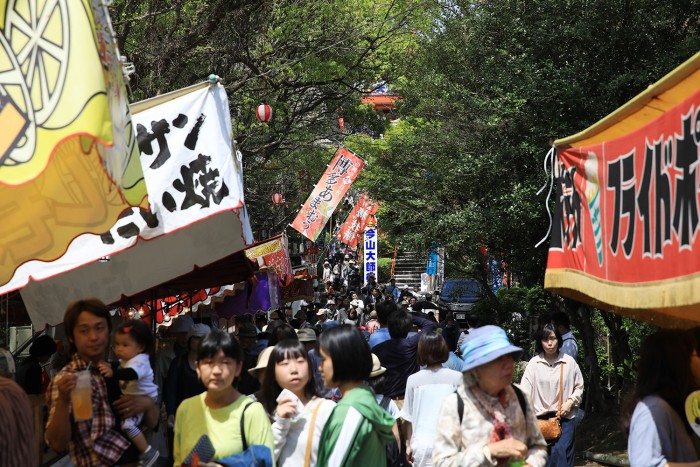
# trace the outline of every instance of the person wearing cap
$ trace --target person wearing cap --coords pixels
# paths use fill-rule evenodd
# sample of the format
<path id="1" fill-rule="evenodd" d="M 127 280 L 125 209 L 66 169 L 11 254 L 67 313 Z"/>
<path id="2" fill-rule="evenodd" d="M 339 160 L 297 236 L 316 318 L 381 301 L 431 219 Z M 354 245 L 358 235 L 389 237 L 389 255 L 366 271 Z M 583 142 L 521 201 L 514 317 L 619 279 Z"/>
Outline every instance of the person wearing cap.
<path id="1" fill-rule="evenodd" d="M 524 461 L 526 466 L 543 467 L 547 460 L 547 446 L 528 398 L 512 383 L 514 359 L 523 350 L 511 344 L 504 330 L 496 326 L 488 325 L 472 331 L 467 337 L 462 348 L 463 366 L 463 379 L 456 392 L 447 396 L 440 409 L 432 460 L 434 467 L 455 466 L 471 466 L 506 465 L 510 462 Z"/>
<path id="2" fill-rule="evenodd" d="M 243 351 L 243 366 L 241 374 L 238 380 L 238 390 L 243 394 L 247 395 L 252 394 L 260 389 L 260 385 L 255 377 L 250 375 L 248 370 L 256 365 L 258 358 L 259 351 L 256 346 L 256 339 L 258 335 L 256 326 L 251 323 L 246 322 L 241 324 L 236 335 L 237 338 Z"/>
<path id="3" fill-rule="evenodd" d="M 307 328 L 297 330 L 298 339 L 304 346 L 312 363 L 314 380 L 317 393 L 320 397 L 330 399 L 332 395 L 332 388 L 327 388 L 324 384 L 320 372 L 321 358 L 319 354 L 317 338 L 316 332 L 313 329 Z"/>
<path id="4" fill-rule="evenodd" d="M 188 350 L 187 354 L 181 355 L 172 361 L 170 366 L 165 384 L 165 388 L 163 396 L 168 418 L 168 422 L 170 426 L 174 426 L 176 411 L 181 402 L 186 399 L 203 393 L 206 389 L 198 377 L 196 370 L 196 366 L 197 354 L 200 342 L 211 330 L 206 324 L 198 323 L 193 325 L 187 334 L 186 339 L 186 343 Z"/>
<path id="5" fill-rule="evenodd" d="M 379 287 L 376 281 L 376 277 L 374 273 L 370 273 L 367 280 L 367 287 L 370 291 Z"/>
<path id="6" fill-rule="evenodd" d="M 329 320 L 335 319 L 337 314 L 336 301 L 334 298 L 331 298 L 326 301 L 327 316 Z"/>
<path id="7" fill-rule="evenodd" d="M 248 395 L 248 396 L 255 401 L 260 401 L 261 390 L 265 377 L 265 369 L 267 368 L 271 352 L 274 348 L 274 346 L 269 346 L 262 350 L 258 356 L 255 366 L 248 369 L 245 373 L 257 381 L 260 389 L 255 392 Z"/>
<path id="8" fill-rule="evenodd" d="M 333 282 L 334 278 L 330 263 L 327 259 L 323 264 L 322 279 L 322 283 L 326 284 L 331 283 Z"/>

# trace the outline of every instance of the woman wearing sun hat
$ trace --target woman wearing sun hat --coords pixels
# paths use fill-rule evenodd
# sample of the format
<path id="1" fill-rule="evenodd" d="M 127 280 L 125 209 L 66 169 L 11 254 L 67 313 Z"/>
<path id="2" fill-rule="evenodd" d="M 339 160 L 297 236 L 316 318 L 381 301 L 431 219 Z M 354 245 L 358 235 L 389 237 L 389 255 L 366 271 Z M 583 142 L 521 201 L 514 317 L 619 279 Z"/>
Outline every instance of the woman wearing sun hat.
<path id="1" fill-rule="evenodd" d="M 514 357 L 522 352 L 521 348 L 512 345 L 503 329 L 489 325 L 470 331 L 462 347 L 462 357 L 464 361 L 462 382 L 456 392 L 447 396 L 441 408 L 433 453 L 433 466 L 524 466 L 541 467 L 545 465 L 547 457 L 546 443 L 538 427 L 535 415 L 525 397 L 512 384 Z"/>

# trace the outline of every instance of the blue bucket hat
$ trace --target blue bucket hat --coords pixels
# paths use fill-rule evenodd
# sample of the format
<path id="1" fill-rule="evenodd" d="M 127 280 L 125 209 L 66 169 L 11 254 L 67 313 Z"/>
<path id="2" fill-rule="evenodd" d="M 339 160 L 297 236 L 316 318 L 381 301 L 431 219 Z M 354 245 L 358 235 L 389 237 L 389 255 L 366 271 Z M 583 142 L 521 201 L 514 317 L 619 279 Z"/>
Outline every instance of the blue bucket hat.
<path id="1" fill-rule="evenodd" d="M 497 359 L 503 355 L 519 353 L 523 350 L 511 344 L 504 330 L 498 326 L 488 325 L 470 331 L 465 340 L 461 348 L 462 358 L 464 362 L 462 372 L 468 371 Z"/>

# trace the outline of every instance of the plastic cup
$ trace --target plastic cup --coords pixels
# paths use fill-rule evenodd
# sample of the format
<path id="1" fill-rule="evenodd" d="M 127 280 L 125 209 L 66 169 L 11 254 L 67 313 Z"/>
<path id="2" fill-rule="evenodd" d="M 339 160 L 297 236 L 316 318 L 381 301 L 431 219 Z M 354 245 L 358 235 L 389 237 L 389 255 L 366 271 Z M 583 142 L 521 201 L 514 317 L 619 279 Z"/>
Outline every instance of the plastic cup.
<path id="1" fill-rule="evenodd" d="M 87 370 L 77 372 L 76 386 L 71 393 L 71 398 L 73 410 L 73 415 L 76 420 L 87 420 L 92 418 L 92 408 L 91 385 L 90 371 Z"/>

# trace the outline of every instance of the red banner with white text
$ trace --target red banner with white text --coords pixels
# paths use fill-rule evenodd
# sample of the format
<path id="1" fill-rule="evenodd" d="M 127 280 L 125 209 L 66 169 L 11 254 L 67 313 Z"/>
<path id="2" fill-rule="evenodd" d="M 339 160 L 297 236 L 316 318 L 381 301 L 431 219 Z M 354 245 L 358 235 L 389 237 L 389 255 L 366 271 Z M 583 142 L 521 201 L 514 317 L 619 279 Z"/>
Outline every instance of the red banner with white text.
<path id="1" fill-rule="evenodd" d="M 318 236 L 342 198 L 346 193 L 364 166 L 364 160 L 345 148 L 340 148 L 291 225 L 295 229 L 314 242 Z"/>
<path id="2" fill-rule="evenodd" d="M 362 233 L 367 224 L 368 220 L 378 211 L 379 203 L 367 197 L 366 193 L 363 193 L 360 198 L 355 204 L 351 212 L 346 219 L 336 236 L 338 240 L 344 243 L 353 249 L 356 248 Z"/>
<path id="3" fill-rule="evenodd" d="M 545 287 L 585 301 L 611 309 L 634 310 L 626 314 L 637 317 L 635 310 L 681 309 L 700 305 L 700 245 L 695 246 L 700 228 L 699 163 L 700 159 L 700 91 L 697 91 L 655 120 L 624 136 L 593 145 L 558 149 L 555 164 L 556 207 L 545 281 Z M 680 319 L 689 316 L 680 313 L 674 316 Z"/>

